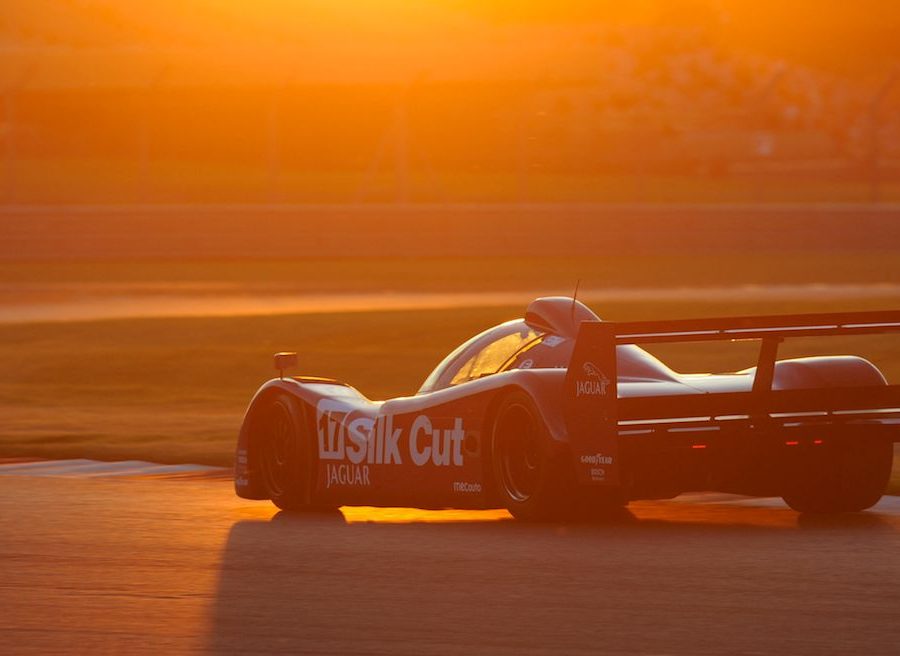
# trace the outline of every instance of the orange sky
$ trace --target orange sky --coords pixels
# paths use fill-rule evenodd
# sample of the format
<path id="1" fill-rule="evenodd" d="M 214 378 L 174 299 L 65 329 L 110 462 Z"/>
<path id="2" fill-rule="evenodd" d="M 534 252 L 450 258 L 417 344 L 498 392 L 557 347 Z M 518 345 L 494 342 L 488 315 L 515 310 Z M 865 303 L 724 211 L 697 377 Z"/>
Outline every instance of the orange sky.
<path id="1" fill-rule="evenodd" d="M 893 0 L 860 0 L 850 5 L 839 0 L 755 0 L 661 0 L 540 2 L 536 0 L 355 0 L 343 3 L 326 0 L 157 0 L 153 2 L 110 0 L 5 0 L 0 11 L 0 55 L 5 61 L 0 83 L 13 84 L 26 73 L 32 86 L 71 86 L 110 82 L 113 86 L 133 79 L 153 79 L 164 71 L 170 83 L 201 81 L 215 84 L 225 81 L 378 82 L 407 79 L 424 74 L 433 79 L 538 79 L 549 76 L 575 78 L 604 65 L 592 53 L 617 31 L 639 32 L 645 27 L 695 29 L 723 48 L 766 52 L 768 56 L 794 58 L 840 69 L 881 72 L 900 60 L 893 35 L 900 31 L 900 6 Z"/>

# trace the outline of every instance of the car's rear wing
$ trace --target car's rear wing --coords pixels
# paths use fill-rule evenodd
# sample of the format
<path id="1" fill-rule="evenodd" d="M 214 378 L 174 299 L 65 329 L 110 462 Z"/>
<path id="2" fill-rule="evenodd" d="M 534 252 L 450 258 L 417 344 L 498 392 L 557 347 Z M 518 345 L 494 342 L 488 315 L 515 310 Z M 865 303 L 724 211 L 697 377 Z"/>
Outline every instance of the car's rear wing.
<path id="1" fill-rule="evenodd" d="M 581 481 L 617 485 L 620 437 L 641 432 L 677 435 L 718 430 L 725 424 L 740 425 L 750 431 L 771 431 L 776 426 L 875 420 L 880 424 L 900 423 L 900 385 L 772 390 L 779 343 L 788 338 L 900 332 L 900 311 L 861 312 L 632 322 L 582 322 L 565 382 L 566 422 Z M 712 340 L 760 340 L 760 349 L 751 391 L 733 393 L 642 395 L 619 398 L 616 350 L 618 345 L 708 341 Z"/>

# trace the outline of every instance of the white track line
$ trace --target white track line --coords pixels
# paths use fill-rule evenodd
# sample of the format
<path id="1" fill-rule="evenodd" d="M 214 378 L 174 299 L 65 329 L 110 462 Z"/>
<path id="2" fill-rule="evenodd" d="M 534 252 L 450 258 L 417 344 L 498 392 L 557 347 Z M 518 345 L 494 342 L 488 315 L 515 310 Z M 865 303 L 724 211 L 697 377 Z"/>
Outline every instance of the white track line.
<path id="1" fill-rule="evenodd" d="M 69 460 L 43 460 L 27 462 L 0 463 L 0 475 L 11 476 L 85 478 L 133 476 L 143 477 L 152 476 L 163 477 L 167 476 L 206 475 L 225 475 L 231 473 L 228 468 L 189 464 L 161 464 L 136 460 L 107 462 L 85 459 L 71 459 Z"/>

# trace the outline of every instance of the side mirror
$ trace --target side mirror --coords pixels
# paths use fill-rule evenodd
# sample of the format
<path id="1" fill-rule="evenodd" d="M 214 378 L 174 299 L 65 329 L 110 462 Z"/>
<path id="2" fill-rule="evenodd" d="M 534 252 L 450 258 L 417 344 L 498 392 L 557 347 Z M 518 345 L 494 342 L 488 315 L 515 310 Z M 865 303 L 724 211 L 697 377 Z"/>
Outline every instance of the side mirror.
<path id="1" fill-rule="evenodd" d="M 298 362 L 297 352 L 280 352 L 275 354 L 274 355 L 274 368 L 279 371 L 279 376 L 283 379 L 284 375 L 284 371 L 297 366 Z"/>

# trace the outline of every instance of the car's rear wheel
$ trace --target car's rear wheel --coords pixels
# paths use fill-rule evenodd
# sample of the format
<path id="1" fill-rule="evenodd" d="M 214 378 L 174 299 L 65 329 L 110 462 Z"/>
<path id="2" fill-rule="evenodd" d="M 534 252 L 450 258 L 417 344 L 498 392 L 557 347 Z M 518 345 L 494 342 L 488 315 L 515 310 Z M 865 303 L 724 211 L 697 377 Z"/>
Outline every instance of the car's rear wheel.
<path id="1" fill-rule="evenodd" d="M 512 392 L 500 403 L 495 416 L 491 439 L 491 454 L 494 483 L 502 504 L 518 519 L 533 521 L 547 521 L 567 517 L 572 512 L 573 486 L 571 477 L 565 476 L 567 462 L 552 452 L 550 440 L 546 428 L 529 396 L 523 392 Z"/>
<path id="2" fill-rule="evenodd" d="M 259 433 L 257 433 L 259 466 L 261 480 L 267 495 L 275 505 L 284 510 L 310 510 L 309 498 L 312 463 L 312 451 L 303 427 L 301 409 L 297 401 L 286 394 L 277 394 L 270 398 L 264 407 L 260 409 Z"/>
<path id="3" fill-rule="evenodd" d="M 809 447 L 797 455 L 795 461 L 786 473 L 784 500 L 791 508 L 800 512 L 821 513 L 858 512 L 871 507 L 879 501 L 888 484 L 893 460 L 893 443 L 883 440 L 860 439 L 856 440 L 842 440 Z"/>

